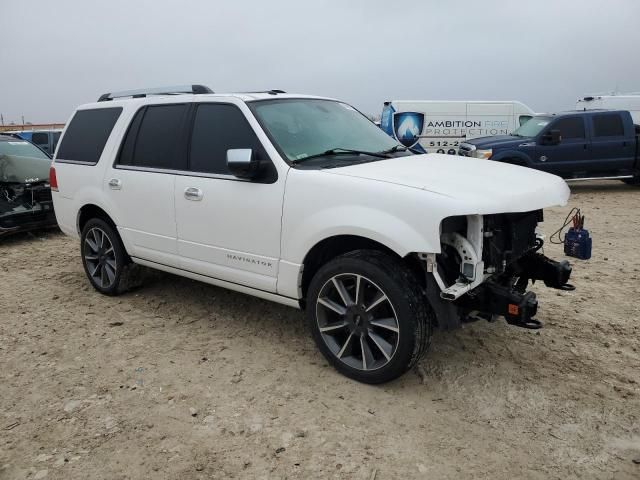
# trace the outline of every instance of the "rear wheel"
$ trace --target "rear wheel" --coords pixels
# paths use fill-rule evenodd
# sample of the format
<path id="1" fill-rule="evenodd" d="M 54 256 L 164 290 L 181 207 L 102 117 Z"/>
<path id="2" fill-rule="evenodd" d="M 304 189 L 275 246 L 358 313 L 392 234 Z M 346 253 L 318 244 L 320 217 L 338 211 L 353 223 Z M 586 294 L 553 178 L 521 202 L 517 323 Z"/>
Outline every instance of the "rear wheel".
<path id="1" fill-rule="evenodd" d="M 317 346 L 330 363 L 340 372 L 349 377 L 365 383 L 381 383 L 397 378 L 413 366 L 425 352 L 432 336 L 433 314 L 412 273 L 397 260 L 381 252 L 360 250 L 345 254 L 330 261 L 317 272 L 310 285 L 307 300 L 307 321 Z"/>
<path id="2" fill-rule="evenodd" d="M 113 227 L 103 219 L 95 218 L 88 221 L 83 228 L 81 236 L 81 254 L 84 270 L 92 286 L 101 293 L 108 295 L 116 295 L 123 292 L 126 286 L 130 260 L 119 236 Z"/>
<path id="3" fill-rule="evenodd" d="M 622 179 L 623 182 L 629 185 L 636 186 L 640 185 L 640 176 L 634 176 L 633 178 Z"/>

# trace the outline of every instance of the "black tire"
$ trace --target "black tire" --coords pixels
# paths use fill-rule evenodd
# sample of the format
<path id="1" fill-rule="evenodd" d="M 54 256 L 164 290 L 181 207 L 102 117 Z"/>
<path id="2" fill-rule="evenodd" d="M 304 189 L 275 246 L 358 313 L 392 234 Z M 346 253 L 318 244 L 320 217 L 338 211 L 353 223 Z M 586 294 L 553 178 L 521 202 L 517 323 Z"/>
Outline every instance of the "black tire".
<path id="1" fill-rule="evenodd" d="M 313 278 L 308 289 L 306 314 L 307 322 L 317 346 L 328 361 L 341 373 L 355 380 L 370 384 L 383 383 L 397 378 L 413 367 L 426 351 L 430 342 L 435 321 L 433 312 L 411 271 L 389 255 L 375 250 L 357 250 L 340 256 L 323 265 Z M 332 300 L 338 295 L 343 299 L 338 287 L 338 282 L 351 302 Z M 384 301 L 376 302 L 380 297 L 387 297 Z M 334 308 L 344 309 L 344 314 Z M 355 294 L 356 288 L 362 293 Z M 341 307 L 349 303 L 349 307 Z"/>
<path id="2" fill-rule="evenodd" d="M 633 186 L 639 186 L 640 184 L 640 176 L 636 176 L 632 178 L 623 179 L 622 181 L 627 184 Z"/>
<path id="3" fill-rule="evenodd" d="M 130 288 L 129 276 L 132 264 L 118 233 L 108 222 L 100 218 L 93 218 L 86 222 L 81 234 L 81 254 L 83 266 L 88 279 L 93 287 L 102 294 L 114 296 L 122 293 Z M 96 245 L 98 249 L 97 253 L 92 245 Z M 102 241 L 104 245 L 97 245 Z"/>

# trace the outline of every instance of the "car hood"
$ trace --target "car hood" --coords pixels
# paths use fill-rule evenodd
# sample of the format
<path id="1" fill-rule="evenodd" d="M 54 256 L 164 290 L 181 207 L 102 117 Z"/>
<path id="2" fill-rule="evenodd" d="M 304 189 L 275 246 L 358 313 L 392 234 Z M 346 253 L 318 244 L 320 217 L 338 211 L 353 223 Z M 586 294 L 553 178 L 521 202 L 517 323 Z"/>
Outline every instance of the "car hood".
<path id="1" fill-rule="evenodd" d="M 490 148 L 494 149 L 498 148 L 515 147 L 523 143 L 532 141 L 532 138 L 526 137 L 520 137 L 509 135 L 500 136 L 480 137 L 463 142 L 475 146 L 479 149 L 486 149 Z"/>
<path id="2" fill-rule="evenodd" d="M 0 182 L 7 183 L 32 183 L 48 181 L 51 161 L 47 159 L 10 155 L 0 155 Z"/>
<path id="3" fill-rule="evenodd" d="M 395 184 L 427 191 L 437 195 L 449 197 L 457 206 L 456 210 L 479 214 L 518 212 L 529 211 L 567 203 L 570 192 L 564 180 L 557 176 L 536 170 L 487 160 L 442 154 L 426 154 L 403 157 L 324 170 L 327 173 Z"/>

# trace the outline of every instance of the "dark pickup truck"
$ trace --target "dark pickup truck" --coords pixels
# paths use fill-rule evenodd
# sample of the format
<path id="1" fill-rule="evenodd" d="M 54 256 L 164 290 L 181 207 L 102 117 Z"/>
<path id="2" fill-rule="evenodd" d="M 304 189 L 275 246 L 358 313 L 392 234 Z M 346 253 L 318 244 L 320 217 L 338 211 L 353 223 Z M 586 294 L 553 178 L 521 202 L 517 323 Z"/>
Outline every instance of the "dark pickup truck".
<path id="1" fill-rule="evenodd" d="M 567 112 L 549 115 L 537 115 L 509 135 L 477 138 L 460 144 L 459 155 L 487 159 L 529 167 L 549 172 L 567 179 L 619 179 L 629 184 L 640 185 L 640 171 L 639 146 L 640 126 L 634 124 L 630 113 L 626 111 L 591 110 Z"/>

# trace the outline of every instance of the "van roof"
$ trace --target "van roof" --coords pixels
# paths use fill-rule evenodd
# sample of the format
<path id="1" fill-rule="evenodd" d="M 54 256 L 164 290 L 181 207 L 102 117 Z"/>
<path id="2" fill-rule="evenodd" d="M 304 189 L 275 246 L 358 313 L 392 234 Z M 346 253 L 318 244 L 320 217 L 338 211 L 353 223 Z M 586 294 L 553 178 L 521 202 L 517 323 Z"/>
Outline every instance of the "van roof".
<path id="1" fill-rule="evenodd" d="M 598 94 L 588 95 L 578 99 L 577 102 L 589 102 L 594 100 L 607 99 L 613 99 L 611 98 L 620 99 L 640 99 L 640 92 L 633 92 L 629 93 L 614 94 L 616 93 L 608 94 Z"/>
<path id="2" fill-rule="evenodd" d="M 611 113 L 629 113 L 625 110 L 615 109 L 616 110 L 608 109 L 590 109 L 588 110 L 574 110 L 564 111 L 552 113 L 544 113 L 536 114 L 536 116 L 550 116 L 557 117 L 573 115 L 588 115 L 594 113 L 604 112 Z"/>

